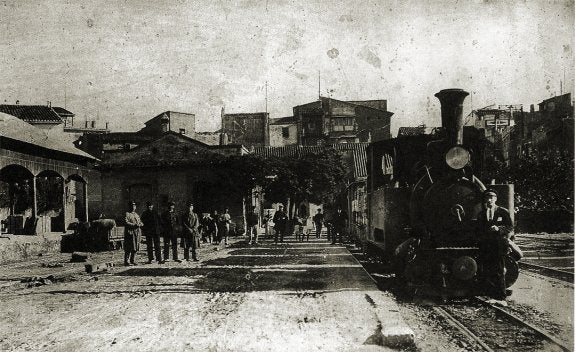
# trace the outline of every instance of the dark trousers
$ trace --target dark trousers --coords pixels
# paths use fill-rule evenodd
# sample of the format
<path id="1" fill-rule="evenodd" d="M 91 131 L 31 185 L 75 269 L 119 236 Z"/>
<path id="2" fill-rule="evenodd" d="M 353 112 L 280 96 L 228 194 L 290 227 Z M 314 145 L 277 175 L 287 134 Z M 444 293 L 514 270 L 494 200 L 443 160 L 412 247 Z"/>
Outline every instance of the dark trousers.
<path id="1" fill-rule="evenodd" d="M 501 240 L 497 240 L 493 241 L 483 241 L 480 245 L 481 260 L 483 268 L 483 275 L 486 286 L 487 293 L 494 299 L 502 300 L 506 298 L 505 265 L 505 259 L 507 247 L 507 241 Z"/>
<path id="2" fill-rule="evenodd" d="M 275 232 L 274 237 L 274 242 L 277 243 L 278 241 L 278 235 L 279 237 L 279 241 L 283 243 L 283 239 L 285 231 L 285 226 L 277 226 L 275 227 L 274 228 Z"/>
<path id="3" fill-rule="evenodd" d="M 331 232 L 332 240 L 332 244 L 335 244 L 336 242 L 337 237 L 339 237 L 339 243 L 343 243 L 343 235 L 345 231 L 343 228 L 334 227 Z"/>
<path id="4" fill-rule="evenodd" d="M 322 225 L 321 223 L 315 223 L 316 231 L 316 238 L 320 238 L 321 235 Z"/>
<path id="5" fill-rule="evenodd" d="M 125 252 L 124 259 L 124 264 L 128 264 L 128 260 L 130 264 L 135 264 L 135 251 L 127 251 L 129 252 Z"/>
<path id="6" fill-rule="evenodd" d="M 171 247 L 172 251 L 173 260 L 178 260 L 178 240 L 176 234 L 166 234 L 164 237 L 164 257 L 166 260 L 169 259 L 169 253 Z"/>
<path id="7" fill-rule="evenodd" d="M 197 237 L 184 237 L 182 240 L 184 244 L 184 259 L 189 261 L 190 257 L 190 251 L 191 249 L 192 258 L 193 260 L 197 260 L 197 249 L 199 246 L 199 238 Z"/>
<path id="8" fill-rule="evenodd" d="M 160 242 L 160 236 L 156 234 L 146 234 L 146 241 L 147 249 L 148 261 L 153 261 L 154 257 L 154 253 L 157 261 L 162 261 Z"/>

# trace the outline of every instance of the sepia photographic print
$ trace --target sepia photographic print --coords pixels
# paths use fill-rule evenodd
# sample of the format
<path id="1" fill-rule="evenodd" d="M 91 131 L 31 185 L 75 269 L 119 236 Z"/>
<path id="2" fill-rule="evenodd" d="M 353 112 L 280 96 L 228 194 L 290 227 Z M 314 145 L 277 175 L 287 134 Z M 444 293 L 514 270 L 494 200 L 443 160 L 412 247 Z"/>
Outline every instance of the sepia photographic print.
<path id="1" fill-rule="evenodd" d="M 343 351 L 574 351 L 574 176 L 575 2 L 571 0 L 338 0 L 115 0 L 1 0 L 0 5 L 0 340 L 1 351 Z"/>

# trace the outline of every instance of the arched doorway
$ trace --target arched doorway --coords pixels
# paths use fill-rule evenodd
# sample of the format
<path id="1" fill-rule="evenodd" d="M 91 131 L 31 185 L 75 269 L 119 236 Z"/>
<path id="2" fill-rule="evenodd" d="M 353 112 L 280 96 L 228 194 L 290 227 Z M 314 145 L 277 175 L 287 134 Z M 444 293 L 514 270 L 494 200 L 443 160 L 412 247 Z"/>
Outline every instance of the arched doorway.
<path id="1" fill-rule="evenodd" d="M 59 174 L 52 170 L 45 170 L 36 175 L 36 192 L 38 227 L 38 232 L 44 233 L 47 232 L 65 232 L 64 213 L 64 178 Z"/>
<path id="2" fill-rule="evenodd" d="M 35 205 L 34 198 L 34 176 L 28 169 L 20 165 L 13 164 L 5 167 L 0 170 L 0 221 L 2 233 L 23 234 L 27 219 L 33 219 Z"/>

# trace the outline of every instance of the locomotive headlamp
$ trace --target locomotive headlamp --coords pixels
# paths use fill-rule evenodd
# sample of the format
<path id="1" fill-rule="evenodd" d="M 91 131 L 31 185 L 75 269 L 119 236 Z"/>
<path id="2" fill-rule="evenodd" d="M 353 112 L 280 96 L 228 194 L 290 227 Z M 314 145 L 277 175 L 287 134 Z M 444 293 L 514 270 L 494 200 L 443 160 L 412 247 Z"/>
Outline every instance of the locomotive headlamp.
<path id="1" fill-rule="evenodd" d="M 446 164 L 453 169 L 458 170 L 463 168 L 469 163 L 471 159 L 469 151 L 464 148 L 460 146 L 451 147 L 445 155 Z"/>

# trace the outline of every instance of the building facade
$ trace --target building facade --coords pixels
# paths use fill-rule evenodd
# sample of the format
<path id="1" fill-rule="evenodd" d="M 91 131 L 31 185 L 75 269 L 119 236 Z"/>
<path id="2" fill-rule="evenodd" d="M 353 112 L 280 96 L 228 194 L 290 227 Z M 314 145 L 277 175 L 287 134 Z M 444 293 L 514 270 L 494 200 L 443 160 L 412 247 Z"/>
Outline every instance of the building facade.
<path id="1" fill-rule="evenodd" d="M 303 145 L 317 145 L 339 143 L 356 143 L 382 140 L 391 138 L 390 127 L 392 112 L 387 111 L 387 104 L 385 100 L 362 101 L 347 102 L 329 98 L 321 97 L 318 101 L 294 107 L 293 112 L 297 124 L 298 144 Z"/>
<path id="2" fill-rule="evenodd" d="M 269 136 L 269 113 L 265 112 L 249 113 L 242 113 L 226 114 L 222 108 L 221 123 L 222 127 L 220 132 L 226 136 L 222 144 L 241 144 L 248 147 L 269 145 L 270 141 Z"/>
<path id="3" fill-rule="evenodd" d="M 73 147 L 48 137 L 45 131 L 31 125 L 13 116 L 0 113 L 0 222 L 3 233 L 16 234 L 36 234 L 67 231 L 71 225 L 80 221 L 87 221 L 90 216 L 90 206 L 100 201 L 96 195 L 93 199 L 90 195 L 100 193 L 100 174 L 92 168 L 97 159 Z"/>
<path id="4" fill-rule="evenodd" d="M 174 202 L 178 212 L 184 212 L 188 200 L 193 202 L 198 213 L 209 212 L 216 210 L 221 211 L 224 207 L 228 207 L 235 223 L 239 228 L 243 228 L 243 201 L 241 196 L 230 191 L 227 185 L 231 176 L 218 174 L 216 161 L 231 155 L 243 155 L 248 152 L 242 145 L 210 146 L 174 131 L 169 131 L 148 143 L 121 153 L 112 154 L 101 164 L 102 188 L 100 210 L 109 218 L 114 218 L 121 225 L 128 201 L 135 201 L 138 205 L 138 211 L 143 211 L 147 201 L 153 202 L 158 210 L 164 210 L 168 202 Z"/>
<path id="5" fill-rule="evenodd" d="M 296 145 L 298 140 L 297 136 L 297 123 L 293 116 L 288 116 L 290 117 L 286 117 L 275 119 L 271 119 L 269 125 L 269 133 L 270 139 L 269 146 L 276 147 L 286 146 L 291 145 Z"/>

